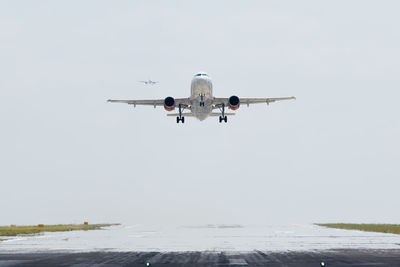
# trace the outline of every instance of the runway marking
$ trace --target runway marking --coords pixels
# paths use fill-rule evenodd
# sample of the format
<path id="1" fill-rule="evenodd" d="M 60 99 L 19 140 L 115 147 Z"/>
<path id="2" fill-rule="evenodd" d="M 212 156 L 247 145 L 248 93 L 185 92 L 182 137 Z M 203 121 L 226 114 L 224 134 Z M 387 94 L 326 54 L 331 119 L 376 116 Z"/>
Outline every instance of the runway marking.
<path id="1" fill-rule="evenodd" d="M 244 259 L 240 258 L 241 259 L 229 259 L 229 265 L 248 265 L 248 264 Z"/>

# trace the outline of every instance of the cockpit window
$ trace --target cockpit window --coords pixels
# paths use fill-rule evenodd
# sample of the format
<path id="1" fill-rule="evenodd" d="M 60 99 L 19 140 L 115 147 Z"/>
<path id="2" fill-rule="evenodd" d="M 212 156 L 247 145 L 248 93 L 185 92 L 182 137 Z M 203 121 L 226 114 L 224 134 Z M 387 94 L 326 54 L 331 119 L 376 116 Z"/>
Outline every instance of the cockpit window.
<path id="1" fill-rule="evenodd" d="M 195 75 L 195 77 L 204 76 L 209 76 L 207 74 L 203 73 L 199 73 Z"/>
<path id="2" fill-rule="evenodd" d="M 194 75 L 196 76 L 201 76 L 203 74 L 200 73 L 198 74 Z"/>

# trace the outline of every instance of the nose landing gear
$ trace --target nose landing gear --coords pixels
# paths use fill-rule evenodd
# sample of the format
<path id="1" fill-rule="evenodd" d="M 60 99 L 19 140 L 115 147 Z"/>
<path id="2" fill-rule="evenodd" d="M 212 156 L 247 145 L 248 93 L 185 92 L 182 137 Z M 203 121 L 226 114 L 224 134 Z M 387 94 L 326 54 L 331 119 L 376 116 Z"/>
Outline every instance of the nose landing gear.
<path id="1" fill-rule="evenodd" d="M 203 106 L 204 108 L 204 95 L 201 94 L 200 96 L 201 98 L 200 102 L 200 106 Z"/>

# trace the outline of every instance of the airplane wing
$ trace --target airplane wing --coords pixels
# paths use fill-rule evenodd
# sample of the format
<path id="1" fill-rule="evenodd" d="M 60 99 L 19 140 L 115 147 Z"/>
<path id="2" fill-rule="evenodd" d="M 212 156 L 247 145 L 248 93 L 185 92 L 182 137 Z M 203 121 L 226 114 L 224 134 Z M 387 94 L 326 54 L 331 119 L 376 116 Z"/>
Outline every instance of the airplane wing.
<path id="1" fill-rule="evenodd" d="M 248 106 L 251 104 L 265 103 L 269 104 L 277 101 L 288 100 L 297 99 L 294 97 L 279 97 L 277 98 L 239 98 L 240 100 L 240 104 L 245 104 Z M 218 107 L 222 104 L 225 104 L 225 106 L 228 106 L 229 98 L 214 98 L 213 103 L 214 108 L 220 108 Z"/>
<path id="2" fill-rule="evenodd" d="M 106 102 L 117 103 L 123 103 L 133 105 L 136 107 L 136 105 L 141 105 L 154 106 L 154 108 L 157 106 L 164 106 L 164 99 L 144 100 L 114 100 L 110 99 Z M 189 98 L 177 98 L 179 99 L 175 99 L 175 101 L 176 105 L 183 104 L 187 106 L 190 106 L 190 102 Z"/>

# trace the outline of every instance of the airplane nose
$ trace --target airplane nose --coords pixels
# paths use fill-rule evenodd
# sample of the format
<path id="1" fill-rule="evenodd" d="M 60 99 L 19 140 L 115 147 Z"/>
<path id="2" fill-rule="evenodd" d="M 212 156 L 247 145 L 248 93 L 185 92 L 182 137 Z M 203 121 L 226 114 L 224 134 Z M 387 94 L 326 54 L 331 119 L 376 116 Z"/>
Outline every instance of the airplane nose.
<path id="1" fill-rule="evenodd" d="M 197 81 L 197 85 L 201 87 L 208 87 L 210 84 L 210 80 L 208 79 L 200 79 Z"/>

